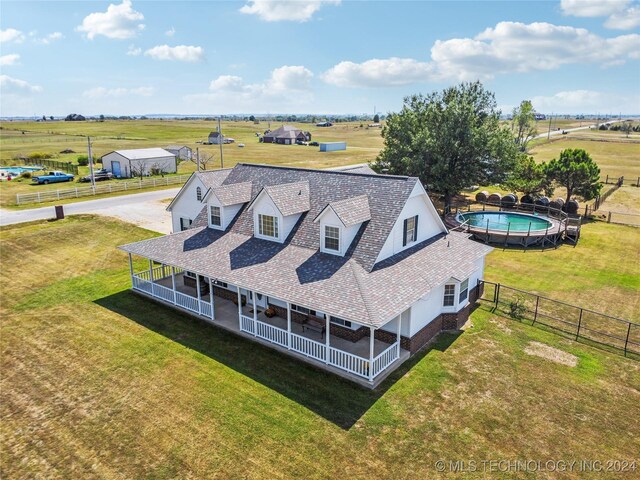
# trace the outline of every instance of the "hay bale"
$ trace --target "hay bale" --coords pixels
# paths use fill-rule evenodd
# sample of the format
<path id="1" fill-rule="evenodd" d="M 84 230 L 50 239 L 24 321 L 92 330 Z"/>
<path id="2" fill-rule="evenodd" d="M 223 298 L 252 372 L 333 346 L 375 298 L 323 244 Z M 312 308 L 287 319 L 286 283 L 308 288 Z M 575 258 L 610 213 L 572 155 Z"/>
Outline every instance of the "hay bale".
<path id="1" fill-rule="evenodd" d="M 579 204 L 576 200 L 572 199 L 566 203 L 566 204 L 564 208 L 566 213 L 571 214 L 577 214 L 577 213 L 579 209 Z"/>
<path id="2" fill-rule="evenodd" d="M 482 192 L 478 192 L 475 196 L 475 200 L 478 202 L 486 202 L 488 197 L 488 192 L 486 191 L 480 191 Z"/>
<path id="3" fill-rule="evenodd" d="M 521 205 L 525 206 L 532 205 L 534 204 L 535 200 L 535 199 L 532 195 L 528 194 L 525 194 L 520 200 Z"/>
<path id="4" fill-rule="evenodd" d="M 534 202 L 536 206 L 548 207 L 550 202 L 548 197 L 544 196 L 539 198 Z"/>
<path id="5" fill-rule="evenodd" d="M 502 197 L 500 193 L 492 193 L 488 198 L 487 200 L 489 203 L 500 204 L 500 202 Z"/>
<path id="6" fill-rule="evenodd" d="M 504 207 L 511 208 L 515 206 L 515 205 L 518 201 L 518 197 L 514 194 L 509 194 L 502 197 L 501 201 L 501 205 Z"/>
<path id="7" fill-rule="evenodd" d="M 557 198 L 550 202 L 549 207 L 550 207 L 557 210 L 562 210 L 562 209 L 564 205 L 564 200 L 561 198 Z"/>

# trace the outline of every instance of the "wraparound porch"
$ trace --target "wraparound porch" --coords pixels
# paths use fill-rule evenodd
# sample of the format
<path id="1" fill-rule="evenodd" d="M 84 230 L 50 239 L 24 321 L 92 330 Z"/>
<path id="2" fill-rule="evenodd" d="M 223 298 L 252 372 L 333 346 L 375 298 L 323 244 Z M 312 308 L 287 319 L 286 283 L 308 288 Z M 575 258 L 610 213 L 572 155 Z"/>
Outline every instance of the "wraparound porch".
<path id="1" fill-rule="evenodd" d="M 399 333 L 392 344 L 375 337 L 375 327 L 368 327 L 369 335 L 354 342 L 328 332 L 332 330 L 328 314 L 324 331 L 311 330 L 292 320 L 291 306 L 287 301 L 287 318 L 265 316 L 264 305 L 253 309 L 252 300 L 261 297 L 260 293 L 229 285 L 237 289 L 235 301 L 212 294 L 216 287 L 215 280 L 196 274 L 195 278 L 187 277 L 182 269 L 166 265 L 154 266 L 150 260 L 149 269 L 134 273 L 132 268 L 131 273 L 133 290 L 189 313 L 220 327 L 252 339 L 368 387 L 375 387 L 390 373 L 409 357 L 409 352 L 401 348 Z M 396 331 L 400 333 L 401 320 L 398 316 L 396 327 Z M 243 305 L 244 297 L 248 303 Z"/>

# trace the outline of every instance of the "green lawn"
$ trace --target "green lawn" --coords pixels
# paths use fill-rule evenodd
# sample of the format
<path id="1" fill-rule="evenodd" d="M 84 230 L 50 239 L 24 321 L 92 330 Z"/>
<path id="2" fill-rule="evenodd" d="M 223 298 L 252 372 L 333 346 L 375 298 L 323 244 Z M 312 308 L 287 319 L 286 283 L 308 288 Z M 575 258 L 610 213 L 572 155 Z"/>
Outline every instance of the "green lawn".
<path id="1" fill-rule="evenodd" d="M 495 316 L 484 308 L 477 309 L 463 335 L 445 335 L 429 350 L 413 358 L 376 391 L 367 390 L 130 293 L 126 255 L 114 246 L 155 235 L 150 232 L 113 220 L 85 216 L 0 229 L 2 267 L 0 414 L 0 465 L 2 478 L 60 477 L 71 478 L 438 478 L 434 465 L 437 460 L 639 460 L 640 432 L 640 372 L 639 363 Z M 590 287 L 592 296 L 603 299 L 600 309 L 615 310 L 622 300 L 602 294 L 612 288 L 637 289 L 626 244 L 615 244 L 614 226 L 587 225 L 580 246 L 544 252 L 493 252 L 487 261 L 490 278 L 512 283 L 515 270 L 532 277 L 546 270 L 546 278 L 536 288 L 544 289 L 572 269 L 570 258 L 583 270 L 574 285 L 605 268 L 597 257 L 608 233 L 608 257 L 622 272 L 608 267 Z M 578 360 L 574 368 L 531 353 L 537 346 L 537 341 Z M 582 478 L 578 472 L 563 474 L 563 478 Z M 557 472 L 540 475 L 557 479 Z M 478 471 L 475 477 L 493 477 Z"/>

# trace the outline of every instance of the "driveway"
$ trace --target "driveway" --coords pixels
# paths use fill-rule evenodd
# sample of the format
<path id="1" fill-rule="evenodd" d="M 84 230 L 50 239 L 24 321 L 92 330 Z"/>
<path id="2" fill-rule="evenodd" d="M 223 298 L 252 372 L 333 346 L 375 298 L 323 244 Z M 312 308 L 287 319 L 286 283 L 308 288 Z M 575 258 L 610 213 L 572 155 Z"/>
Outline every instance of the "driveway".
<path id="1" fill-rule="evenodd" d="M 169 203 L 162 201 L 174 197 L 180 188 L 162 190 L 110 197 L 67 204 L 63 205 L 65 215 L 82 214 L 95 214 L 119 218 L 124 221 L 155 231 L 166 234 L 171 233 L 171 214 L 165 210 Z M 55 218 L 55 210 L 52 206 L 16 211 L 0 209 L 0 226 L 45 219 Z"/>

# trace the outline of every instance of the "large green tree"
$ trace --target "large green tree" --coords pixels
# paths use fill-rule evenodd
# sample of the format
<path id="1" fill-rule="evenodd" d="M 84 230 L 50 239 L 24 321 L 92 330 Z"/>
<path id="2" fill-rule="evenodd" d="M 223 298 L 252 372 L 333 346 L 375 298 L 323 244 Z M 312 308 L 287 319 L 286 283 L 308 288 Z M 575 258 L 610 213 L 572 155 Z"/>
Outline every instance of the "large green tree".
<path id="1" fill-rule="evenodd" d="M 578 195 L 587 200 L 593 199 L 599 194 L 602 187 L 600 180 L 600 169 L 587 152 L 582 149 L 566 149 L 561 151 L 558 159 L 553 159 L 546 165 L 545 170 L 549 179 L 553 180 L 557 185 L 566 188 L 567 193 L 566 202 L 570 200 L 573 195 Z"/>
<path id="2" fill-rule="evenodd" d="M 548 191 L 551 183 L 546 172 L 546 163 L 537 164 L 532 157 L 521 153 L 513 169 L 505 180 L 502 185 L 507 189 L 517 192 L 521 192 L 530 195 L 537 195 L 544 191 Z"/>
<path id="3" fill-rule="evenodd" d="M 500 112 L 497 108 L 493 93 L 486 91 L 480 82 L 461 84 L 426 96 L 414 95 L 405 98 L 402 110 L 387 117 L 382 133 L 384 140 L 384 148 L 371 166 L 376 171 L 418 177 L 427 188 L 444 195 L 445 211 L 450 206 L 452 197 L 470 185 L 501 183 L 515 163 L 517 149 L 508 128 L 501 127 L 499 120 Z"/>
<path id="4" fill-rule="evenodd" d="M 513 109 L 512 114 L 511 127 L 515 142 L 521 151 L 526 151 L 529 141 L 535 137 L 537 131 L 536 127 L 535 114 L 532 103 L 528 100 L 523 100 L 519 106 Z"/>

